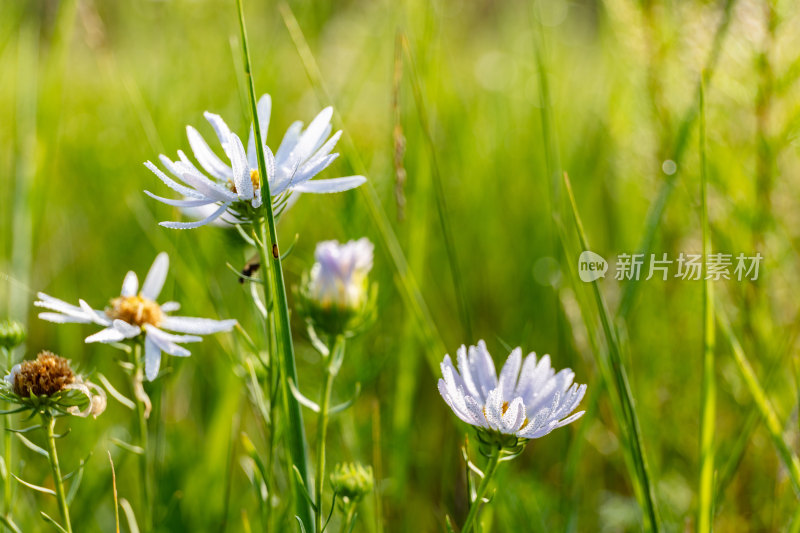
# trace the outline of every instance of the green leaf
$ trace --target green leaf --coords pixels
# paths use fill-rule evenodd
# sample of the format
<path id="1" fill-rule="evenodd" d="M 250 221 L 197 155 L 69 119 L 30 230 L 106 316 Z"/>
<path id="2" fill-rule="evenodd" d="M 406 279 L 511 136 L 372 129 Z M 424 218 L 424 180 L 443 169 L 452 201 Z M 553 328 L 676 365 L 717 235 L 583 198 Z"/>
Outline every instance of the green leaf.
<path id="1" fill-rule="evenodd" d="M 42 511 L 40 511 L 40 513 L 45 522 L 47 522 L 53 525 L 60 531 L 63 533 L 68 533 L 66 529 L 62 526 L 54 519 Z"/>
<path id="2" fill-rule="evenodd" d="M 446 528 L 446 533 L 456 533 L 455 529 L 454 529 L 449 515 L 446 515 L 446 524 L 445 522 Z"/>
<path id="3" fill-rule="evenodd" d="M 15 436 L 28 448 L 36 453 L 48 458 L 50 457 L 47 451 L 35 444 L 20 433 L 15 433 Z"/>
<path id="4" fill-rule="evenodd" d="M 56 496 L 56 494 L 53 490 L 40 486 L 33 484 L 23 480 L 12 473 L 12 477 L 20 483 L 25 486 L 33 490 L 54 496 Z"/>
<path id="5" fill-rule="evenodd" d="M 128 500 L 122 498 L 119 502 L 120 507 L 122 508 L 126 518 L 130 532 L 131 533 L 140 533 L 139 529 L 134 512 L 131 505 Z"/>
<path id="6" fill-rule="evenodd" d="M 361 391 L 361 387 L 360 383 L 356 383 L 354 392 L 352 397 L 348 400 L 329 409 L 328 415 L 333 415 L 343 411 L 353 405 L 358 398 Z"/>
<path id="7" fill-rule="evenodd" d="M 288 384 L 291 392 L 294 398 L 302 405 L 312 410 L 313 412 L 318 413 L 320 412 L 320 408 L 318 404 L 304 396 L 297 388 L 293 380 L 288 380 Z"/>
<path id="8" fill-rule="evenodd" d="M 141 447 L 131 444 L 125 442 L 119 439 L 115 438 L 110 438 L 111 442 L 121 448 L 132 453 L 139 455 L 143 455 L 144 451 Z"/>
<path id="9" fill-rule="evenodd" d="M 0 522 L 8 528 L 15 533 L 23 533 L 20 529 L 13 521 L 10 517 L 0 515 Z"/>
<path id="10" fill-rule="evenodd" d="M 99 373 L 97 375 L 98 379 L 106 390 L 113 398 L 126 407 L 131 410 L 135 410 L 136 406 L 135 402 L 125 396 L 117 390 L 103 374 Z"/>

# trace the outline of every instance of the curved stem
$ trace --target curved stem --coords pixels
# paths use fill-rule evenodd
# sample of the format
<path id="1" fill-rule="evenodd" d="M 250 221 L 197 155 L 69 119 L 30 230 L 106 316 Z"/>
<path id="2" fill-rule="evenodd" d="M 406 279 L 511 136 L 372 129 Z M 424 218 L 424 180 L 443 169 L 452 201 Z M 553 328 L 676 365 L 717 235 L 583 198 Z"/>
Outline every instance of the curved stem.
<path id="1" fill-rule="evenodd" d="M 489 458 L 484 474 L 484 476 L 477 490 L 476 498 L 471 504 L 469 511 L 462 528 L 462 533 L 469 533 L 476 520 L 484 497 L 487 491 L 492 478 L 496 472 L 499 464 L 501 449 L 496 447 Z"/>
<path id="2" fill-rule="evenodd" d="M 248 93 L 250 102 L 263 202 L 262 210 L 263 218 L 258 222 L 254 221 L 254 226 L 258 225 L 261 241 L 258 246 L 263 268 L 271 265 L 273 274 L 271 279 L 274 298 L 273 306 L 277 313 L 276 330 L 279 350 L 282 356 L 281 385 L 287 419 L 287 431 L 289 468 L 293 465 L 297 468 L 306 486 L 310 485 L 308 462 L 308 448 L 300 405 L 291 393 L 288 384 L 290 380 L 297 384 L 297 373 L 290 324 L 286 292 L 278 243 L 275 217 L 273 211 L 262 136 L 257 110 L 257 102 L 249 52 L 242 0 L 236 0 L 238 15 L 245 72 L 248 84 Z M 303 487 L 295 483 L 296 512 L 302 523 L 311 528 L 312 522 L 312 509 L 306 498 L 302 496 Z M 268 299 L 268 286 L 264 284 L 265 295 Z M 270 250 L 269 256 L 265 249 L 268 245 Z"/>
<path id="3" fill-rule="evenodd" d="M 69 511 L 63 484 L 63 480 L 60 469 L 55 442 L 54 428 L 55 424 L 55 419 L 50 413 L 46 412 L 42 414 L 43 426 L 45 430 L 48 449 L 48 457 L 53 475 L 55 490 L 60 512 L 64 527 L 68 533 L 72 533 L 72 528 L 69 515 Z"/>
<path id="4" fill-rule="evenodd" d="M 328 421 L 328 415 L 332 386 L 335 377 L 335 373 L 332 364 L 337 357 L 341 357 L 337 350 L 344 350 L 344 340 L 340 336 L 335 342 L 335 346 L 332 348 L 325 366 L 325 383 L 321 394 L 320 403 L 320 411 L 318 419 L 317 444 L 317 462 L 315 486 L 316 493 L 315 500 L 317 508 L 316 517 L 316 531 L 322 533 L 322 527 L 324 511 L 322 498 L 324 481 L 325 465 L 325 450 Z"/>
<path id="5" fill-rule="evenodd" d="M 143 521 L 142 528 L 145 533 L 152 529 L 152 505 L 150 491 L 150 482 L 148 459 L 147 455 L 148 439 L 147 413 L 144 399 L 140 396 L 145 393 L 141 390 L 134 394 L 136 401 L 136 409 L 138 425 L 138 445 L 142 451 L 138 458 L 142 499 L 141 516 Z M 142 386 L 143 374 L 142 345 L 139 341 L 134 344 L 133 360 L 134 365 L 133 386 L 135 392 Z"/>

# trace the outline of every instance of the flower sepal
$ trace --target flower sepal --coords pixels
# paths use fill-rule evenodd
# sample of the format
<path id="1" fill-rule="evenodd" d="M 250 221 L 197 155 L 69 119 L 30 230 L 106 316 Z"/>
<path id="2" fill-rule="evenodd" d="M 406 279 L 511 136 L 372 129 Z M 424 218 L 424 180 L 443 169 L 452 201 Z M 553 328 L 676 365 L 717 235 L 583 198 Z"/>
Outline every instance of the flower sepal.
<path id="1" fill-rule="evenodd" d="M 501 432 L 484 428 L 477 428 L 477 436 L 479 443 L 479 450 L 482 455 L 486 457 L 491 457 L 493 452 L 499 449 L 500 453 L 501 461 L 505 461 L 514 459 L 522 453 L 530 439 L 521 438 L 515 435 L 501 433 Z"/>

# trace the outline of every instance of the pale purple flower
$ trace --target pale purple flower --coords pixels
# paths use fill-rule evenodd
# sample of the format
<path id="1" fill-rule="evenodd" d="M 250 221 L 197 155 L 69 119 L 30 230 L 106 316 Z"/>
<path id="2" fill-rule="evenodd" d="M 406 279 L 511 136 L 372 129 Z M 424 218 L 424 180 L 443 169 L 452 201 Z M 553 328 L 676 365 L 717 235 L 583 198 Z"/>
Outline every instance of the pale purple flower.
<path id="1" fill-rule="evenodd" d="M 574 374 L 569 367 L 556 373 L 551 366 L 549 356 L 545 355 L 537 360 L 536 353 L 529 354 L 523 361 L 521 348 L 517 348 L 512 351 L 504 365 L 498 378 L 494 364 L 483 340 L 468 348 L 462 345 L 457 352 L 458 371 L 447 354 L 441 365 L 442 377 L 438 383 L 440 394 L 456 415 L 465 422 L 479 428 L 525 439 L 534 439 L 546 435 L 556 428 L 567 425 L 583 415 L 584 411 L 570 415 L 579 404 L 586 391 L 586 385 L 573 384 Z"/>
<path id="2" fill-rule="evenodd" d="M 319 242 L 314 253 L 316 261 L 311 270 L 307 291 L 308 297 L 324 308 L 332 305 L 344 309 L 360 309 L 367 296 L 367 276 L 373 265 L 373 252 L 374 246 L 366 237 L 342 244 L 334 240 Z"/>
<path id="3" fill-rule="evenodd" d="M 100 331 L 87 337 L 86 342 L 115 343 L 144 336 L 145 361 L 145 375 L 150 382 L 157 376 L 160 365 L 162 351 L 172 356 L 185 357 L 191 353 L 178 343 L 198 342 L 202 340 L 198 335 L 229 331 L 235 326 L 237 320 L 219 320 L 191 317 L 172 316 L 167 313 L 179 310 L 180 304 L 172 301 L 160 304 L 156 302 L 165 282 L 169 265 L 168 255 L 163 251 L 156 258 L 148 273 L 140 290 L 137 276 L 132 270 L 127 273 L 123 282 L 121 295 L 111 300 L 110 306 L 101 311 L 93 309 L 85 300 L 79 300 L 79 306 L 75 306 L 41 292 L 36 295 L 40 298 L 33 305 L 50 310 L 39 313 L 39 318 L 56 323 L 92 323 L 105 327 Z M 165 330 L 189 335 L 176 335 Z"/>

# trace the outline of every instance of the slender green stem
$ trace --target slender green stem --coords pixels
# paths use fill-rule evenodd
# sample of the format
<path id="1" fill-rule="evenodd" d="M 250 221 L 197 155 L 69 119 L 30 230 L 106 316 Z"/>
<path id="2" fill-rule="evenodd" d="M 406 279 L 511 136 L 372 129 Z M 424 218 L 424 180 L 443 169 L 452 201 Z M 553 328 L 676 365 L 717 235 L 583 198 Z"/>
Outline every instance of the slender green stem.
<path id="1" fill-rule="evenodd" d="M 142 528 L 145 533 L 151 530 L 153 522 L 152 513 L 152 504 L 150 490 L 150 481 L 148 457 L 147 451 L 148 447 L 148 431 L 146 407 L 142 395 L 143 391 L 139 390 L 143 379 L 143 365 L 142 346 L 141 342 L 135 342 L 133 356 L 134 361 L 133 387 L 135 392 L 138 436 L 138 445 L 142 451 L 138 458 L 140 475 L 140 484 L 142 496 L 141 509 Z"/>
<path id="2" fill-rule="evenodd" d="M 11 432 L 9 431 L 10 423 L 9 417 L 4 417 L 4 454 L 3 456 L 5 464 L 6 472 L 4 479 L 3 514 L 8 519 L 11 513 L 11 494 L 12 486 L 11 482 L 12 452 L 13 441 Z M 12 350 L 3 348 L 5 359 L 6 368 L 10 369 L 12 361 Z M 4 409 L 8 408 L 5 404 Z"/>
<path id="3" fill-rule="evenodd" d="M 345 518 L 342 524 L 340 531 L 342 533 L 348 533 L 352 530 L 356 514 L 356 507 L 357 507 L 355 503 L 351 503 L 348 507 L 345 513 Z"/>
<path id="4" fill-rule="evenodd" d="M 326 365 L 325 370 L 325 381 L 320 400 L 320 411 L 318 419 L 317 444 L 317 458 L 315 486 L 315 501 L 317 506 L 316 521 L 317 531 L 322 532 L 323 517 L 325 514 L 322 499 L 324 482 L 325 466 L 325 449 L 328 421 L 328 415 L 332 386 L 335 376 L 331 371 L 330 365 Z"/>
<path id="5" fill-rule="evenodd" d="M 53 475 L 53 479 L 60 512 L 64 527 L 68 533 L 72 533 L 72 528 L 69 515 L 69 511 L 60 468 L 56 449 L 54 429 L 55 425 L 55 419 L 49 412 L 45 411 L 42 415 L 42 425 L 45 430 L 48 450 L 48 457 Z"/>
<path id="6" fill-rule="evenodd" d="M 699 497 L 697 523 L 697 532 L 712 532 L 714 509 L 714 446 L 716 395 L 714 351 L 715 347 L 715 325 L 712 282 L 706 274 L 706 265 L 704 261 L 703 266 L 704 281 L 703 288 L 704 334 L 703 339 L 703 367 L 701 397 L 700 442 L 700 458 L 701 462 L 699 484 Z M 705 84 L 701 82 L 700 91 L 700 132 L 701 186 L 701 211 L 703 238 L 703 256 L 707 257 L 711 250 L 711 239 L 708 218 L 707 195 L 705 102 Z"/>
<path id="7" fill-rule="evenodd" d="M 462 528 L 462 533 L 469 533 L 476 523 L 481 506 L 492 479 L 498 468 L 500 460 L 501 448 L 495 448 L 492 453 L 484 471 L 484 476 L 477 490 L 475 499 L 471 504 L 469 511 Z"/>
<path id="8" fill-rule="evenodd" d="M 292 340 L 287 299 L 278 242 L 275 217 L 273 211 L 262 136 L 257 111 L 257 102 L 249 52 L 242 0 L 236 0 L 238 12 L 245 72 L 248 83 L 248 88 L 259 169 L 263 202 L 263 219 L 259 222 L 261 242 L 259 248 L 263 266 L 271 265 L 274 301 L 273 307 L 277 312 L 276 326 L 277 331 L 278 347 L 282 357 L 282 367 L 281 382 L 287 419 L 288 458 L 298 470 L 306 486 L 310 486 L 307 444 L 300 405 L 290 392 L 288 384 L 290 380 L 296 384 L 297 380 L 296 365 Z M 307 499 L 302 496 L 303 487 L 295 483 L 297 515 L 304 524 L 310 528 L 312 521 L 312 509 Z M 268 244 L 270 248 L 269 263 L 265 248 Z M 266 298 L 269 292 L 265 283 L 264 288 Z"/>

